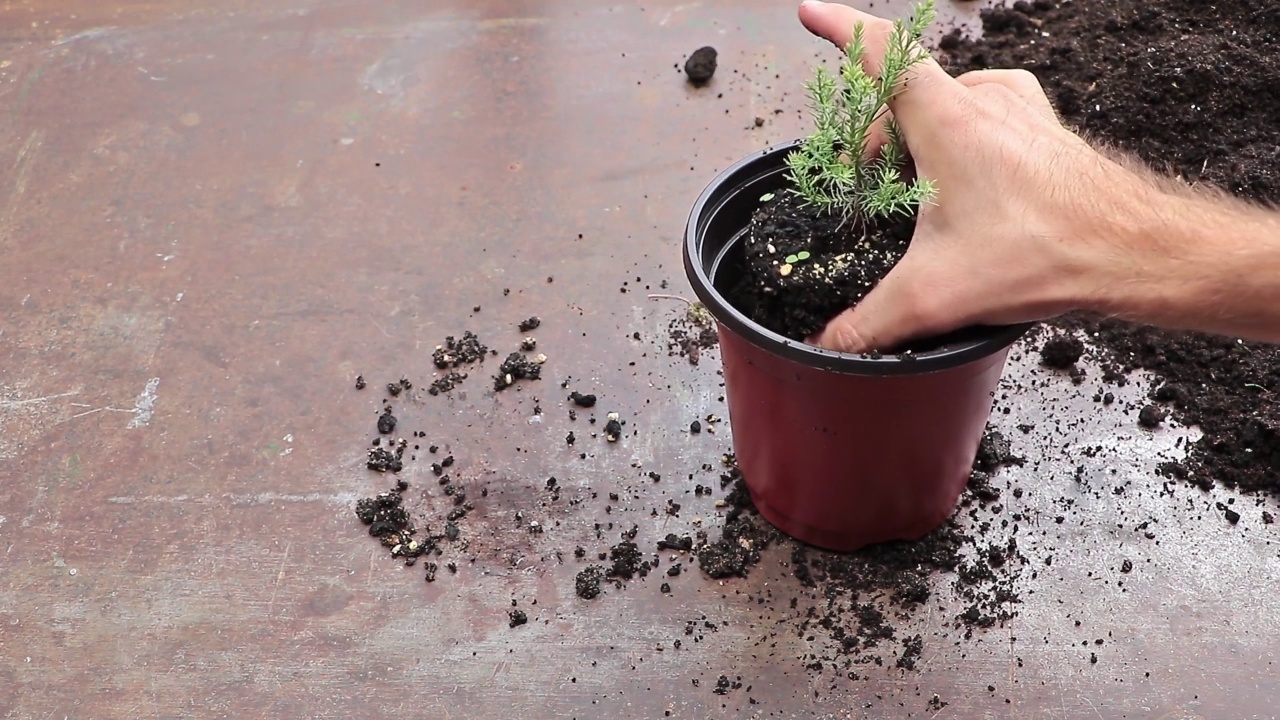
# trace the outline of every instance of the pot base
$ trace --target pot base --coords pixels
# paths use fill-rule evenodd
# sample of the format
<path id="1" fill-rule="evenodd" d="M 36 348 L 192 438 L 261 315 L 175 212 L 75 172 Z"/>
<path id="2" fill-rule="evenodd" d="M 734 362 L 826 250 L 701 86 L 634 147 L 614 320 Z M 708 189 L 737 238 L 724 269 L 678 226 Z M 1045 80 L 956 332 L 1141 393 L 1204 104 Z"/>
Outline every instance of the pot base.
<path id="1" fill-rule="evenodd" d="M 918 529 L 901 532 L 894 536 L 881 536 L 872 541 L 865 541 L 864 536 L 852 535 L 849 530 L 835 531 L 808 524 L 796 518 L 788 516 L 752 491 L 749 482 L 747 488 L 757 512 L 774 527 L 793 539 L 814 547 L 835 552 L 852 552 L 885 542 L 919 540 L 938 528 L 946 520 L 945 516 L 936 522 L 928 521 L 922 523 Z"/>

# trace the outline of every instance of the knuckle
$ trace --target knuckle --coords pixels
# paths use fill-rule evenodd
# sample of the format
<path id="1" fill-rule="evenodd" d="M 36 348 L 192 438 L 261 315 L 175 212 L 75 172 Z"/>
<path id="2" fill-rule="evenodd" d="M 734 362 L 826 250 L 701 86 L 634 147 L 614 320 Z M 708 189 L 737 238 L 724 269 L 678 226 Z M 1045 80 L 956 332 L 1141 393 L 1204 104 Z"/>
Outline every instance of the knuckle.
<path id="1" fill-rule="evenodd" d="M 821 346 L 831 350 L 840 351 L 847 351 L 857 348 L 859 336 L 854 327 L 856 310 L 851 309 L 845 311 L 830 321 L 824 329 L 819 338 Z"/>
<path id="2" fill-rule="evenodd" d="M 831 329 L 830 338 L 830 344 L 837 350 L 844 351 L 861 349 L 863 346 L 862 338 L 851 322 L 845 321 L 840 321 Z"/>
<path id="3" fill-rule="evenodd" d="M 964 73 L 956 77 L 956 80 L 967 87 L 975 87 L 992 81 L 993 75 L 1000 71 L 987 69 L 989 70 L 975 70 Z"/>
<path id="4" fill-rule="evenodd" d="M 1011 84 L 1022 87 L 1040 90 L 1041 86 L 1039 79 L 1035 74 L 1025 69 L 1011 69 L 1005 71 Z"/>

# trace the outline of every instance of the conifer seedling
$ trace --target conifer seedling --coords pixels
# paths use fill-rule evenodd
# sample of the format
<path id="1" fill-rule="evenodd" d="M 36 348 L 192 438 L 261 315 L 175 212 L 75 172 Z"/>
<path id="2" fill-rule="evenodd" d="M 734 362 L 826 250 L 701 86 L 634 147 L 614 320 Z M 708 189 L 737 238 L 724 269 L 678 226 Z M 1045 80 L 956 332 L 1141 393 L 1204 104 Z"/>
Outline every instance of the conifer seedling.
<path id="1" fill-rule="evenodd" d="M 888 113 L 888 101 L 901 90 L 906 73 L 928 57 L 919 40 L 936 16 L 935 0 L 926 0 L 916 5 L 909 23 L 897 19 L 884 56 L 879 78 L 870 76 L 861 63 L 866 48 L 864 26 L 859 22 L 844 52 L 838 79 L 819 65 L 812 80 L 807 82 L 815 128 L 786 159 L 791 189 L 806 205 L 850 219 L 866 222 L 913 215 L 920 204 L 932 200 L 936 188 L 930 179 L 917 177 L 909 182 L 902 177 L 907 152 L 898 127 L 890 117 L 884 125 L 889 141 L 873 154 L 867 146 L 876 123 Z"/>

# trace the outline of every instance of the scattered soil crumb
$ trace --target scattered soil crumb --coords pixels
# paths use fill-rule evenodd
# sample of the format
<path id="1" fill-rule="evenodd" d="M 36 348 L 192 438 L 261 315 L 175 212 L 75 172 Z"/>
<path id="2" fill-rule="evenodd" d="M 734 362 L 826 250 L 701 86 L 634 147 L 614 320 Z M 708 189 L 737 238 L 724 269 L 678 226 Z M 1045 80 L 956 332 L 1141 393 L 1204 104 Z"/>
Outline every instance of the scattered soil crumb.
<path id="1" fill-rule="evenodd" d="M 917 661 L 920 659 L 924 647 L 923 640 L 920 635 L 914 635 L 903 640 L 902 645 L 902 651 L 896 662 L 897 667 L 909 670 L 915 670 Z M 937 702 L 938 696 L 934 695 L 930 705 L 933 707 L 933 702 Z M 940 706 L 932 709 L 940 709 Z"/>
<path id="2" fill-rule="evenodd" d="M 575 579 L 575 591 L 578 597 L 585 599 L 593 599 L 600 595 L 601 591 L 601 582 L 604 576 L 603 570 L 597 566 L 591 566 L 578 573 Z"/>
<path id="3" fill-rule="evenodd" d="M 704 46 L 694 51 L 685 62 L 684 70 L 689 82 L 698 86 L 703 85 L 711 79 L 717 68 L 717 50 L 711 46 Z"/>
<path id="4" fill-rule="evenodd" d="M 698 365 L 703 351 L 717 347 L 719 340 L 714 320 L 709 311 L 699 302 L 689 303 L 685 312 L 668 323 L 668 337 L 667 348 L 669 357 L 684 356 L 691 365 Z"/>
<path id="5" fill-rule="evenodd" d="M 1052 368 L 1061 369 L 1068 369 L 1074 366 L 1082 357 L 1084 350 L 1084 345 L 1082 341 L 1071 334 L 1063 333 L 1054 336 L 1045 342 L 1040 351 L 1042 364 Z"/>
<path id="6" fill-rule="evenodd" d="M 435 366 L 440 369 L 455 368 L 461 365 L 482 361 L 488 353 L 488 348 L 482 344 L 477 336 L 470 331 L 465 331 L 461 340 L 457 339 L 453 336 L 448 336 L 443 344 L 436 347 L 432 356 Z"/>
<path id="7" fill-rule="evenodd" d="M 1158 427 L 1165 419 L 1167 414 L 1165 410 L 1156 405 L 1146 405 L 1141 409 L 1138 419 L 1139 425 L 1145 428 L 1152 429 Z"/>
<path id="8" fill-rule="evenodd" d="M 500 366 L 498 374 L 494 376 L 494 391 L 501 391 L 511 386 L 518 380 L 523 379 L 536 380 L 541 378 L 541 365 L 528 357 L 518 352 L 511 352 Z"/>

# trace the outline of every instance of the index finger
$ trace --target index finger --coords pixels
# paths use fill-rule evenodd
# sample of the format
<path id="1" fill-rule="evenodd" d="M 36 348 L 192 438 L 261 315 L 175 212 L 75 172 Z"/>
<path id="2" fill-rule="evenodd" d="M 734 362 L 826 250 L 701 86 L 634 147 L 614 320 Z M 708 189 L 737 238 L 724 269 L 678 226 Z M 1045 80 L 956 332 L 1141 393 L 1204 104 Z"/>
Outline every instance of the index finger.
<path id="1" fill-rule="evenodd" d="M 859 11 L 849 6 L 812 0 L 806 0 L 800 4 L 799 15 L 802 24 L 813 33 L 832 42 L 843 51 L 853 38 L 856 26 L 862 24 L 865 51 L 861 60 L 868 74 L 879 77 L 881 67 L 895 28 L 895 22 Z M 906 135 L 912 135 L 912 126 L 922 129 L 930 114 L 960 101 L 969 91 L 950 75 L 922 48 L 915 45 L 924 58 L 908 71 L 890 103 L 892 113 Z"/>

